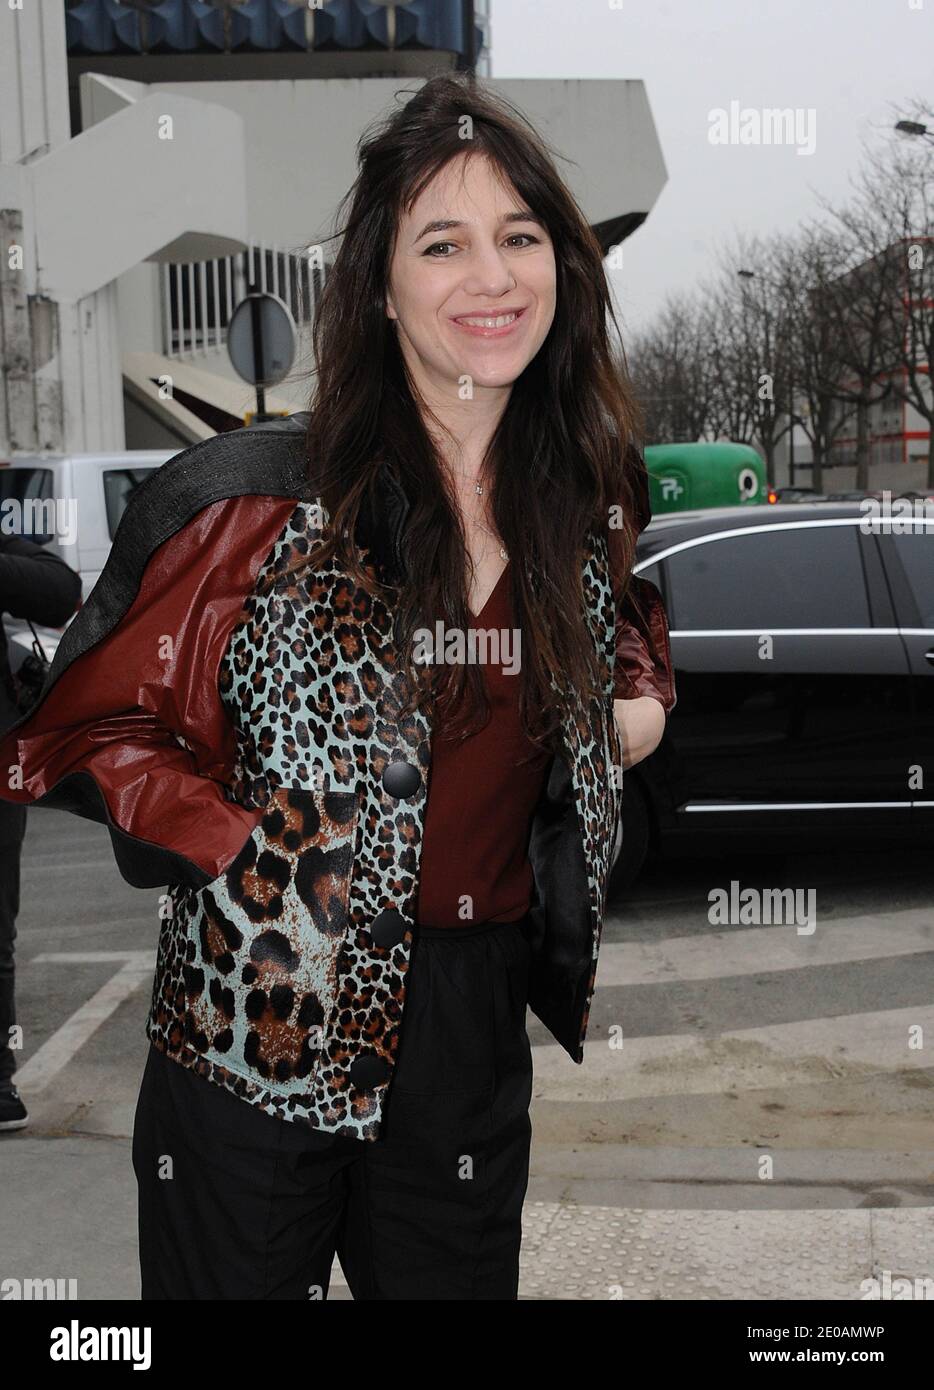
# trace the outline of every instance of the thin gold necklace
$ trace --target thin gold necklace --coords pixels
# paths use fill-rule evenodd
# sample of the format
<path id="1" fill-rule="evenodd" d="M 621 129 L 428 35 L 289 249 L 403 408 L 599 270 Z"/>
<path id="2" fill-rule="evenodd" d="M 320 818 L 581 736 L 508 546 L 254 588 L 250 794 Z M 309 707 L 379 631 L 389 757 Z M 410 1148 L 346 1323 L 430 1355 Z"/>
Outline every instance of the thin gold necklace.
<path id="1" fill-rule="evenodd" d="M 476 494 L 484 496 L 484 487 L 479 481 L 474 484 Z M 504 547 L 500 545 L 499 550 L 500 557 L 508 562 L 509 557 L 508 553 Z M 481 523 L 482 529 L 492 536 L 492 531 Z"/>

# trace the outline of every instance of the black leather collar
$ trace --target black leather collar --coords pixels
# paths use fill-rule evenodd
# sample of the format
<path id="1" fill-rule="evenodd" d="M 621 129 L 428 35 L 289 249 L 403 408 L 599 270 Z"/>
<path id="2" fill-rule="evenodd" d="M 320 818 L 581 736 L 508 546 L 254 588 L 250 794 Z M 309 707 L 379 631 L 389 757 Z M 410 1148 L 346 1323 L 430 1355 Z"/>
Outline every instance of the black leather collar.
<path id="1" fill-rule="evenodd" d="M 407 568 L 403 545 L 403 535 L 411 504 L 406 492 L 385 460 L 376 472 L 375 499 L 369 494 L 362 499 L 355 532 L 356 543 L 367 550 L 370 561 L 376 565 L 384 582 L 394 585 L 401 583 Z"/>
<path id="2" fill-rule="evenodd" d="M 368 494 L 362 499 L 354 535 L 356 544 L 368 552 L 369 561 L 376 566 L 384 582 L 393 585 L 400 584 L 407 568 L 402 541 L 405 525 L 411 506 L 410 499 L 388 463 L 384 460 L 377 471 L 374 497 Z M 307 410 L 272 421 L 253 426 L 264 433 L 297 433 L 306 431 L 310 415 Z"/>

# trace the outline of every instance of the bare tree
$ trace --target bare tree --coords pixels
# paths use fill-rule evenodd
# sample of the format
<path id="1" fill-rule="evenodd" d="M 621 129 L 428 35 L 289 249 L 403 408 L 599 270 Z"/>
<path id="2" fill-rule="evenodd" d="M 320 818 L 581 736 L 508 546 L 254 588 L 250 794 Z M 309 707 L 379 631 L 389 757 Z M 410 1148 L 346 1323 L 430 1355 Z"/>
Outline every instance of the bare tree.
<path id="1" fill-rule="evenodd" d="M 648 442 L 673 441 L 693 442 L 704 436 L 707 429 L 714 383 L 705 310 L 697 297 L 670 296 L 653 327 L 636 336 L 629 350 L 630 367 L 637 394 L 646 412 Z"/>
<path id="2" fill-rule="evenodd" d="M 793 392 L 793 359 L 794 325 L 789 306 L 789 290 L 783 278 L 791 269 L 780 257 L 781 243 L 776 239 L 737 237 L 721 256 L 721 275 L 714 299 L 719 333 L 718 351 L 721 419 L 727 423 L 729 438 L 758 444 L 764 456 L 768 481 L 774 486 L 777 443 L 792 429 L 794 407 Z"/>
<path id="3" fill-rule="evenodd" d="M 913 407 L 926 423 L 929 436 L 927 485 L 934 488 L 934 453 L 930 442 L 934 437 L 934 396 L 931 389 L 931 364 L 934 357 L 934 141 L 894 135 L 882 151 L 873 153 L 863 178 L 867 198 L 876 209 L 884 237 L 893 250 L 898 291 L 889 302 L 890 320 L 885 334 L 891 343 L 901 348 L 891 382 L 895 396 Z M 918 123 L 934 128 L 934 112 L 917 102 L 912 115 Z"/>
<path id="4" fill-rule="evenodd" d="M 843 253 L 840 243 L 829 231 L 811 226 L 780 246 L 777 253 L 780 269 L 779 278 L 786 288 L 788 313 L 794 326 L 791 349 L 792 392 L 795 423 L 800 426 L 811 446 L 811 483 L 817 491 L 823 490 L 823 467 L 830 461 L 833 443 L 849 426 L 852 415 L 842 408 L 838 385 L 845 373 L 838 352 L 838 338 L 832 327 L 833 320 L 825 304 L 827 289 L 839 276 Z"/>
<path id="5" fill-rule="evenodd" d="M 756 355 L 751 338 L 748 316 L 743 316 L 741 303 L 734 294 L 712 291 L 710 304 L 711 352 L 715 383 L 710 410 L 710 431 L 714 438 L 724 438 L 739 442 L 751 442 L 754 436 L 755 424 L 752 406 L 753 382 L 750 366 Z"/>
<path id="6" fill-rule="evenodd" d="M 737 238 L 721 253 L 718 278 L 689 296 L 670 298 L 658 320 L 636 338 L 631 350 L 632 373 L 647 412 L 650 439 L 691 440 L 722 437 L 755 444 L 764 455 L 769 482 L 774 484 L 777 444 L 798 424 L 811 444 L 813 484 L 821 489 L 824 470 L 847 435 L 855 433 L 856 484 L 865 490 L 869 484 L 872 406 L 881 399 L 898 397 L 913 406 L 934 436 L 934 398 L 929 370 L 934 348 L 934 152 L 928 140 L 893 137 L 866 152 L 851 196 L 839 207 L 823 201 L 823 216 L 789 237 Z M 934 130 L 930 109 L 916 102 L 918 126 Z M 934 488 L 934 451 L 928 450 L 928 485 Z"/>
<path id="7" fill-rule="evenodd" d="M 830 228 L 840 242 L 842 271 L 822 292 L 823 309 L 839 337 L 837 343 L 841 369 L 839 394 L 853 404 L 856 420 L 857 487 L 867 487 L 870 450 L 870 408 L 875 402 L 894 395 L 911 402 L 931 426 L 934 411 L 929 382 L 933 330 L 931 283 L 932 196 L 934 192 L 934 162 L 928 146 L 908 146 L 893 136 L 884 146 L 866 150 L 851 198 L 841 206 L 825 205 L 830 215 Z M 929 479 L 934 483 L 934 471 L 929 450 Z"/>

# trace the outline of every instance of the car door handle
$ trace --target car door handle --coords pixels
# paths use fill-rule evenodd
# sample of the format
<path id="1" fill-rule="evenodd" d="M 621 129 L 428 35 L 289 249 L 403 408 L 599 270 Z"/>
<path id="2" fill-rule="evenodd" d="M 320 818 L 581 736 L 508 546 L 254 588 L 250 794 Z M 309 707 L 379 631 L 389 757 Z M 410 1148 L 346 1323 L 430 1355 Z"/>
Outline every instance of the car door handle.
<path id="1" fill-rule="evenodd" d="M 934 649 L 931 649 L 924 654 L 924 659 L 930 664 L 934 665 Z"/>

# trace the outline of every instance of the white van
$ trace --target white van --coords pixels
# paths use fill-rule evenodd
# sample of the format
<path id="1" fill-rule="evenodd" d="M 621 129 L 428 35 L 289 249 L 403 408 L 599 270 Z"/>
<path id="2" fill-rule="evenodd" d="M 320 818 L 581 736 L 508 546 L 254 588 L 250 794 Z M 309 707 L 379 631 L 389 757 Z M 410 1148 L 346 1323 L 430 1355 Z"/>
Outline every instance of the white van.
<path id="1" fill-rule="evenodd" d="M 82 576 L 82 601 L 87 598 L 105 565 L 116 529 L 132 493 L 151 472 L 181 450 L 171 449 L 102 454 L 24 455 L 0 462 L 0 529 L 8 534 L 21 534 L 52 549 Z M 15 671 L 35 641 L 28 623 L 5 614 L 2 620 L 9 640 L 10 666 Z M 35 626 L 43 649 L 50 662 L 63 630 Z"/>

